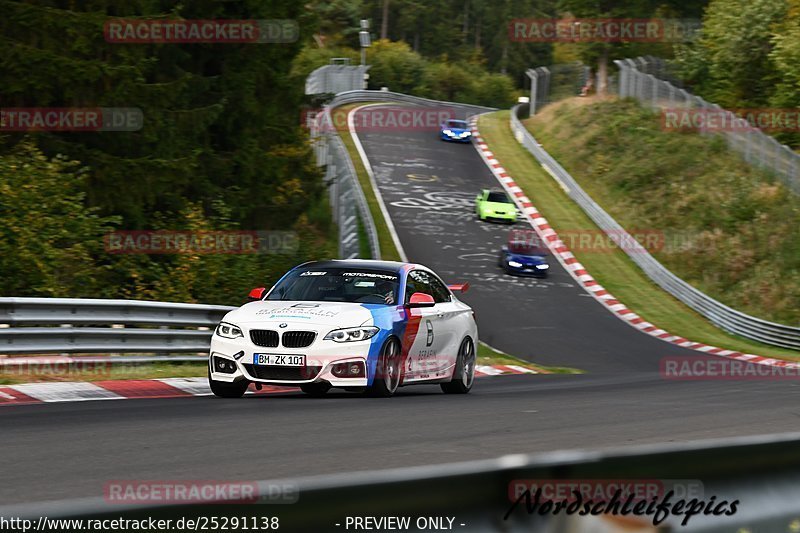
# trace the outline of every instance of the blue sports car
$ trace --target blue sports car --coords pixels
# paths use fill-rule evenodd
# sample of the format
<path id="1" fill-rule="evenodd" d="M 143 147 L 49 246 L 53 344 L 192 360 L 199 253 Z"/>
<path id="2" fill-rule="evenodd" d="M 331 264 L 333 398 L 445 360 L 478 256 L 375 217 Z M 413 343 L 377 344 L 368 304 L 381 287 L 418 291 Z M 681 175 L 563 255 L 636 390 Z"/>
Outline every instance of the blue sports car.
<path id="1" fill-rule="evenodd" d="M 471 142 L 472 134 L 467 121 L 451 119 L 441 124 L 440 135 L 441 139 L 445 141 L 466 142 Z"/>
<path id="2" fill-rule="evenodd" d="M 499 264 L 507 274 L 525 276 L 532 276 L 544 278 L 548 276 L 549 268 L 546 249 L 538 239 L 533 240 L 529 238 L 524 241 L 512 241 L 502 247 L 499 260 Z"/>

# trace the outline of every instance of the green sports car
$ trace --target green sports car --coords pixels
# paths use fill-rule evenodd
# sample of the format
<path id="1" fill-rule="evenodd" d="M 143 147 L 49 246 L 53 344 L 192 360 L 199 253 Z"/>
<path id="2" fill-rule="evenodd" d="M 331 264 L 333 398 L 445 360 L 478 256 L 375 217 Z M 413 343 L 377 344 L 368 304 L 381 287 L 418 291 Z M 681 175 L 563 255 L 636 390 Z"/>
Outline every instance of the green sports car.
<path id="1" fill-rule="evenodd" d="M 504 192 L 485 189 L 476 197 L 476 214 L 480 220 L 494 220 L 507 222 L 513 224 L 517 218 L 517 214 L 516 207 L 512 200 Z"/>

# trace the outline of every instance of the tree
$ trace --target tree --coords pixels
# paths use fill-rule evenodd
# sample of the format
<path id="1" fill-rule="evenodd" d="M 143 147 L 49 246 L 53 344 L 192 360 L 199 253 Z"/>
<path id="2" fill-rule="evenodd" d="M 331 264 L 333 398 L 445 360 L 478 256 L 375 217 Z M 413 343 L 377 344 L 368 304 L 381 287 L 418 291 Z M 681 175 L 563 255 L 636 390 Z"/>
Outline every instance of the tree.
<path id="1" fill-rule="evenodd" d="M 391 91 L 402 92 L 411 92 L 418 84 L 422 76 L 424 68 L 424 60 L 404 42 L 393 42 L 386 40 L 379 40 L 373 43 L 367 54 L 368 62 L 371 65 L 369 83 L 372 88 L 378 89 L 383 86 L 389 87 Z"/>
<path id="2" fill-rule="evenodd" d="M 37 143 L 46 154 L 62 153 L 91 167 L 86 200 L 104 212 L 122 215 L 126 227 L 145 228 L 154 212 L 180 213 L 193 201 L 208 209 L 212 199 L 221 198 L 228 204 L 242 206 L 236 213 L 237 223 L 256 228 L 287 225 L 323 190 L 319 174 L 301 161 L 309 152 L 295 149 L 293 168 L 307 172 L 296 176 L 304 185 L 309 197 L 299 200 L 290 213 L 275 211 L 272 200 L 284 178 L 271 160 L 275 147 L 306 144 L 299 122 L 303 93 L 287 74 L 304 41 L 315 31 L 318 20 L 300 4 L 271 0 L 255 3 L 188 1 L 167 9 L 158 2 L 97 2 L 90 5 L 63 1 L 44 7 L 20 1 L 0 0 L 4 15 L 0 21 L 0 99 L 7 105 L 22 107 L 138 107 L 144 112 L 144 126 L 141 131 L 121 133 L 52 133 L 37 135 Z M 123 17 L 206 19 L 296 19 L 302 32 L 299 41 L 277 44 L 117 44 L 104 41 L 103 26 L 110 16 Z"/>
<path id="3" fill-rule="evenodd" d="M 787 3 L 783 0 L 712 0 L 704 15 L 701 38 L 695 43 L 678 48 L 676 56 L 680 72 L 698 94 L 725 107 L 763 106 L 768 103 L 781 76 L 776 69 L 775 61 L 782 61 L 782 57 L 790 58 L 793 39 L 791 32 L 782 37 L 776 36 L 775 30 L 787 17 Z M 777 44 L 784 52 L 772 53 Z"/>
<path id="4" fill-rule="evenodd" d="M 775 107 L 796 109 L 800 108 L 800 0 L 789 0 L 789 6 L 786 19 L 777 25 L 772 40 L 773 47 L 769 57 L 776 70 L 777 83 L 770 99 L 770 105 Z M 795 146 L 800 146 L 800 133 L 795 132 L 780 135 L 781 140 Z"/>
<path id="5" fill-rule="evenodd" d="M 25 139 L 0 158 L 0 294 L 18 296 L 73 296 L 94 297 L 110 295 L 108 258 L 103 249 L 103 238 L 120 219 L 114 217 L 100 217 L 97 208 L 86 208 L 84 186 L 90 170 L 62 156 L 47 158 L 30 139 Z"/>

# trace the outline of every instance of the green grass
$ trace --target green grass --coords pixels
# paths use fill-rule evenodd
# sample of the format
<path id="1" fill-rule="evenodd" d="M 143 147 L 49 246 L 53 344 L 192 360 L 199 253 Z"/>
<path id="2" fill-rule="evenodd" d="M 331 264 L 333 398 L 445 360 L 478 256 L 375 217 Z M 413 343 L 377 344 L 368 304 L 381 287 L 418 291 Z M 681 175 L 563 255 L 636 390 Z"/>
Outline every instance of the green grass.
<path id="1" fill-rule="evenodd" d="M 203 362 L 195 363 L 191 362 L 173 363 L 164 362 L 152 364 L 123 364 L 107 365 L 101 362 L 93 367 L 89 364 L 79 367 L 71 367 L 67 365 L 57 365 L 45 366 L 37 370 L 33 367 L 18 371 L 7 369 L 0 373 L 0 385 L 9 385 L 38 382 L 84 382 L 114 380 L 135 380 L 169 378 L 206 377 L 207 365 Z M 541 373 L 579 373 L 572 369 L 552 369 L 533 364 L 493 350 L 481 342 L 478 348 L 478 365 L 497 365 L 512 364 L 535 370 Z"/>
<path id="2" fill-rule="evenodd" d="M 479 342 L 477 353 L 477 360 L 479 365 L 516 365 L 535 370 L 540 373 L 553 374 L 582 374 L 582 370 L 564 367 L 548 367 L 522 360 L 508 354 L 495 350 L 483 342 Z"/>
<path id="3" fill-rule="evenodd" d="M 572 99 L 550 107 L 526 123 L 539 142 L 570 172 L 586 191 L 627 229 L 649 229 L 665 236 L 664 246 L 654 247 L 653 255 L 671 271 L 701 291 L 736 309 L 767 320 L 793 325 L 800 323 L 800 196 L 793 194 L 769 173 L 747 164 L 740 155 L 729 150 L 721 137 L 702 137 L 698 133 L 666 131 L 662 128 L 660 115 L 631 101 Z"/>
<path id="4" fill-rule="evenodd" d="M 100 362 L 92 369 L 90 364 L 86 364 L 82 367 L 72 368 L 68 366 L 54 365 L 36 370 L 32 367 L 18 371 L 7 369 L 0 373 L 0 384 L 5 385 L 36 382 L 57 382 L 123 380 L 193 377 L 205 377 L 207 372 L 207 364 L 203 362 L 194 363 L 187 362 L 183 363 L 129 364 L 122 364 L 106 365 Z"/>
<path id="5" fill-rule="evenodd" d="M 572 252 L 595 278 L 623 303 L 648 321 L 663 329 L 691 340 L 715 346 L 744 352 L 795 360 L 800 359 L 800 353 L 767 346 L 727 334 L 709 323 L 705 319 L 659 288 L 621 251 L 607 251 L 603 253 L 594 253 L 577 249 Z M 533 158 L 514 138 L 509 126 L 509 111 L 503 111 L 480 117 L 480 132 L 497 158 L 556 231 L 597 229 L 595 225 Z"/>
<path id="6" fill-rule="evenodd" d="M 347 115 L 351 110 L 365 104 L 359 103 L 338 107 L 333 111 L 334 121 L 356 170 L 357 176 L 365 196 L 376 227 L 382 260 L 401 261 L 400 255 L 394 243 L 380 208 L 368 175 L 356 148 L 347 126 Z"/>

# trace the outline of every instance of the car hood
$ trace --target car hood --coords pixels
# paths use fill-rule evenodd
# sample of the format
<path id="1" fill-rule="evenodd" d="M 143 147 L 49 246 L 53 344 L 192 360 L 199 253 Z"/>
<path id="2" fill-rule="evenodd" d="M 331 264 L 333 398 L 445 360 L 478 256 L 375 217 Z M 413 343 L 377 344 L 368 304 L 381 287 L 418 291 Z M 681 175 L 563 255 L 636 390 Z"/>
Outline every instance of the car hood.
<path id="1" fill-rule="evenodd" d="M 545 256 L 541 255 L 537 255 L 533 256 L 529 255 L 523 255 L 510 253 L 508 256 L 508 261 L 515 261 L 524 264 L 532 264 L 534 265 L 547 264 L 547 260 Z"/>
<path id="2" fill-rule="evenodd" d="M 497 211 L 500 211 L 508 213 L 513 212 L 517 209 L 514 204 L 510 204 L 497 202 L 493 202 L 483 201 L 483 207 Z"/>
<path id="3" fill-rule="evenodd" d="M 223 320 L 241 326 L 251 328 L 273 323 L 278 324 L 285 323 L 294 327 L 306 325 L 341 327 L 353 327 L 363 325 L 371 325 L 372 315 L 370 309 L 358 303 L 336 302 L 308 302 L 268 300 L 247 303 L 241 307 L 227 314 Z"/>
<path id="4" fill-rule="evenodd" d="M 443 130 L 441 131 L 448 130 L 456 134 L 459 134 L 471 132 L 471 130 L 467 128 L 458 128 L 446 127 L 440 128 Z"/>

